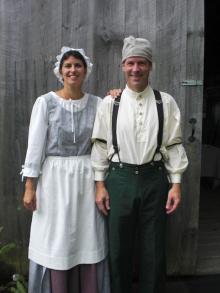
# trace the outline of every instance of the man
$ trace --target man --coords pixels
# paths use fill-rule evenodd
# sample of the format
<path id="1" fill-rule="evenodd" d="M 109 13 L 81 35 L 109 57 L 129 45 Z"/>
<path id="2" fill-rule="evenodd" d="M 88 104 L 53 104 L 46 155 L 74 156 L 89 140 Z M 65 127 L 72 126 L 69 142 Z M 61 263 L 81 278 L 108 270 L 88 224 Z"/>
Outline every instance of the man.
<path id="1" fill-rule="evenodd" d="M 150 42 L 146 39 L 130 37 L 124 39 L 124 44 L 122 52 L 122 67 L 127 84 L 121 95 L 121 98 L 114 101 L 109 95 L 104 99 L 98 110 L 94 127 L 93 136 L 92 164 L 95 171 L 96 191 L 96 202 L 99 210 L 108 216 L 110 270 L 111 278 L 112 293 L 130 293 L 132 289 L 132 266 L 134 250 L 134 240 L 137 232 L 139 236 L 139 293 L 150 293 L 163 292 L 163 282 L 165 274 L 165 235 L 166 215 L 174 212 L 180 203 L 181 195 L 180 185 L 181 175 L 186 169 L 188 162 L 184 149 L 181 143 L 180 112 L 173 98 L 166 93 L 154 91 L 149 84 L 149 77 L 152 66 L 152 51 Z M 168 177 L 171 185 L 169 190 Z"/>

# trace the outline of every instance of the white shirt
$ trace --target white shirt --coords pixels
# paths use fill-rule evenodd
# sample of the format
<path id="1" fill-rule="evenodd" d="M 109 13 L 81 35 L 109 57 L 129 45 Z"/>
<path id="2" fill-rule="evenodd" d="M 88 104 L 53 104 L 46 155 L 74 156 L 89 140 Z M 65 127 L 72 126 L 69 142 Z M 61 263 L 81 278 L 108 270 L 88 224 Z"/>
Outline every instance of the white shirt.
<path id="1" fill-rule="evenodd" d="M 137 93 L 126 87 L 122 94 L 118 113 L 117 128 L 117 137 L 119 149 L 119 153 L 121 161 L 127 163 L 140 165 L 151 161 L 154 155 L 157 145 L 157 137 L 159 125 L 156 103 L 152 88 L 149 86 L 142 92 Z M 185 151 L 181 142 L 180 113 L 179 109 L 174 99 L 167 93 L 161 92 L 163 104 L 164 117 L 163 138 L 161 150 L 165 160 L 165 166 L 169 174 L 169 178 L 172 183 L 181 183 L 181 175 L 185 170 L 188 164 L 188 160 Z M 109 160 L 114 152 L 112 144 L 112 111 L 114 101 L 111 96 L 106 96 L 98 109 L 94 126 L 92 138 L 94 141 L 92 152 L 92 164 L 95 171 L 95 181 L 103 181 L 109 165 Z M 114 155 L 112 161 L 118 161 L 118 156 Z M 107 141 L 107 144 L 103 143 L 99 139 Z M 160 160 L 157 155 L 154 160 Z"/>

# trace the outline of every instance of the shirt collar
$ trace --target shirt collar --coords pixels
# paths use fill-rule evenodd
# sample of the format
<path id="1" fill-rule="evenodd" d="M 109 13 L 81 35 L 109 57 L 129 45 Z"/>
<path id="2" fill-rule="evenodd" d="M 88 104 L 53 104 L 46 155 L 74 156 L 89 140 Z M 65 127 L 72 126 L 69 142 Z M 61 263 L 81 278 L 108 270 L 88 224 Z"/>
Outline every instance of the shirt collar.
<path id="1" fill-rule="evenodd" d="M 140 92 L 136 92 L 132 90 L 127 86 L 129 85 L 126 85 L 125 90 L 125 92 L 131 96 L 136 99 L 140 99 L 146 97 L 146 95 L 147 95 L 151 92 L 151 88 L 149 84 L 147 87 L 143 90 L 145 91 Z"/>

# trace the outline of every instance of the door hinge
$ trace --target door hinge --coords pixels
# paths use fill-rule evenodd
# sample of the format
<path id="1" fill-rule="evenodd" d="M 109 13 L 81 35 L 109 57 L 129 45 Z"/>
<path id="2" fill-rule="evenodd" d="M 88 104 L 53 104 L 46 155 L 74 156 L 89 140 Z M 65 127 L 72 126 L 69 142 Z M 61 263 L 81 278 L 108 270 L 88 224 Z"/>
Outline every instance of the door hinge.
<path id="1" fill-rule="evenodd" d="M 203 81 L 199 80 L 183 80 L 181 83 L 182 86 L 203 86 Z"/>

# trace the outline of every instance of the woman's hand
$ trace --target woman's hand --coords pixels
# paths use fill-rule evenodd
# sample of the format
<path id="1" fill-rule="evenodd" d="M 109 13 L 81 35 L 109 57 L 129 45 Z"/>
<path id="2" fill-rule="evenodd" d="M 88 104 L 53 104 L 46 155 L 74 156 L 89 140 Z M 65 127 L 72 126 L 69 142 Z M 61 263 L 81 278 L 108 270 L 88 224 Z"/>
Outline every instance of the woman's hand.
<path id="1" fill-rule="evenodd" d="M 27 178 L 26 181 L 25 188 L 25 192 L 23 198 L 23 203 L 25 208 L 32 211 L 36 210 L 36 191 L 34 178 Z"/>
<path id="2" fill-rule="evenodd" d="M 120 95 L 121 95 L 122 91 L 121 89 L 113 89 L 109 90 L 110 91 L 106 94 L 109 95 L 110 95 L 114 98 L 115 98 Z"/>
<path id="3" fill-rule="evenodd" d="M 103 181 L 99 181 L 97 182 L 96 183 L 96 204 L 98 208 L 103 214 L 107 216 L 110 209 L 109 195 L 107 190 L 105 186 Z"/>

